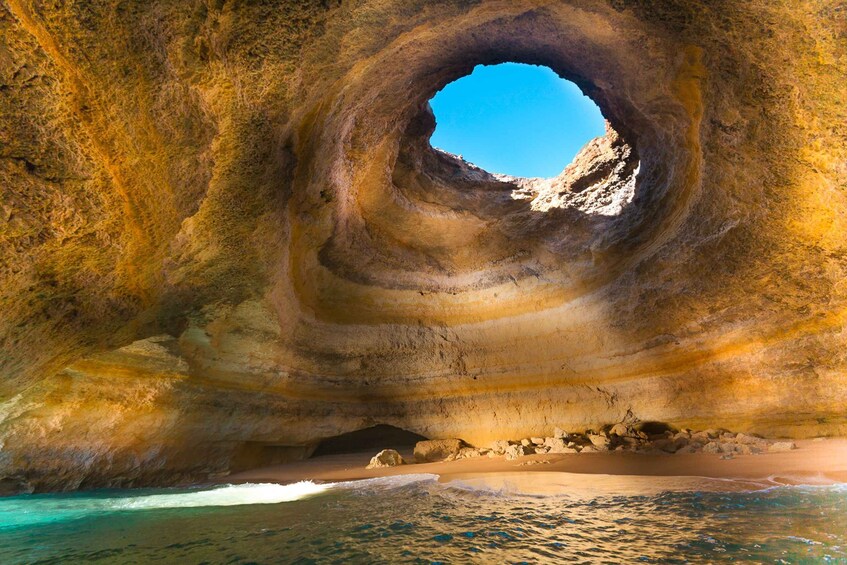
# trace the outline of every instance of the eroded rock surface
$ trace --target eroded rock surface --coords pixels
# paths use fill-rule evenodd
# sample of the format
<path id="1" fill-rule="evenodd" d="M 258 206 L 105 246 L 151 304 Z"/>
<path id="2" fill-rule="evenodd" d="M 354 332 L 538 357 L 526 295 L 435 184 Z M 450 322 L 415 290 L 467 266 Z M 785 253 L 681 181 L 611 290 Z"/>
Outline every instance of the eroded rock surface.
<path id="1" fill-rule="evenodd" d="M 366 468 L 368 469 L 392 467 L 406 464 L 400 453 L 392 449 L 384 449 L 372 457 Z"/>
<path id="2" fill-rule="evenodd" d="M 178 483 L 226 473 L 239 461 L 307 456 L 322 439 L 383 423 L 433 438 L 460 437 L 477 446 L 505 437 L 524 437 L 554 422 L 573 430 L 632 417 L 696 429 L 719 427 L 775 437 L 845 434 L 847 347 L 847 224 L 847 14 L 838 0 L 711 2 L 704 0 L 549 0 L 297 2 L 45 2 L 0 0 L 0 476 L 5 490 Z M 479 63 L 542 63 L 578 83 L 600 105 L 612 129 L 552 181 L 496 177 L 428 146 L 434 122 L 426 100 Z"/>
<path id="3" fill-rule="evenodd" d="M 419 442 L 415 445 L 414 452 L 414 458 L 417 463 L 448 461 L 457 458 L 462 449 L 465 445 L 462 440 L 453 438 L 454 439 L 428 440 Z"/>

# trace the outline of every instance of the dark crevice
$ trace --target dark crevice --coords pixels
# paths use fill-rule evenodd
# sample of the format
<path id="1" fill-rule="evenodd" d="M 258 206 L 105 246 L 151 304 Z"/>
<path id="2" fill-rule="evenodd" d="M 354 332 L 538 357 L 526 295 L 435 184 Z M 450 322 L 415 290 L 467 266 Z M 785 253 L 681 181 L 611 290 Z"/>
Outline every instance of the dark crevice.
<path id="1" fill-rule="evenodd" d="M 376 452 L 386 448 L 401 450 L 413 447 L 419 441 L 428 439 L 421 435 L 389 425 L 380 424 L 375 426 L 324 439 L 314 452 L 313 456 L 361 452 L 370 450 Z"/>

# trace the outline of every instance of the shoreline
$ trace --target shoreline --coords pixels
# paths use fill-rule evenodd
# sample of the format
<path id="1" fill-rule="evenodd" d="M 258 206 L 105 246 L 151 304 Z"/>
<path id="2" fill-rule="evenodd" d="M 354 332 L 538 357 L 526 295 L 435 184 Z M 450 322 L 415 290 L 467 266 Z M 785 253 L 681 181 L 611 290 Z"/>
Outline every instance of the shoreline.
<path id="1" fill-rule="evenodd" d="M 784 485 L 828 485 L 847 482 L 847 439 L 832 439 L 796 440 L 797 449 L 786 452 L 740 455 L 726 460 L 715 454 L 693 453 L 660 455 L 619 452 L 581 454 L 535 454 L 508 461 L 502 456 L 403 465 L 385 468 L 366 469 L 369 459 L 374 455 L 371 451 L 318 457 L 301 461 L 247 470 L 221 478 L 218 483 L 270 482 L 284 484 L 308 480 L 316 482 L 341 482 L 413 474 L 437 475 L 439 482 L 498 490 L 507 490 L 528 494 L 553 494 L 597 490 L 613 494 L 632 494 L 662 490 L 740 490 L 755 490 Z"/>

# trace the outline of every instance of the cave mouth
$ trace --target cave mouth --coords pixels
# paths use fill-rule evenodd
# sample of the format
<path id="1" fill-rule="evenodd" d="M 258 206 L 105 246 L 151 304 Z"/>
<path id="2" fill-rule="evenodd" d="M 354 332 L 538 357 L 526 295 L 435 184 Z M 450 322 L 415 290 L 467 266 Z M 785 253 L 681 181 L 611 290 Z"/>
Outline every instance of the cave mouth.
<path id="1" fill-rule="evenodd" d="M 404 429 L 385 424 L 380 424 L 370 427 L 326 438 L 321 441 L 311 456 L 315 457 L 327 455 L 356 453 L 363 451 L 379 451 L 383 449 L 394 449 L 402 452 L 411 451 L 417 442 L 426 440 L 426 437 Z"/>
<path id="2" fill-rule="evenodd" d="M 509 62 L 493 65 L 476 65 L 471 73 L 449 83 L 436 93 L 429 102 L 437 124 L 430 138 L 432 148 L 457 156 L 488 172 L 519 178 L 553 178 L 561 174 L 564 169 L 591 140 L 604 136 L 606 132 L 605 118 L 597 104 L 574 83 L 562 78 L 548 66 Z"/>

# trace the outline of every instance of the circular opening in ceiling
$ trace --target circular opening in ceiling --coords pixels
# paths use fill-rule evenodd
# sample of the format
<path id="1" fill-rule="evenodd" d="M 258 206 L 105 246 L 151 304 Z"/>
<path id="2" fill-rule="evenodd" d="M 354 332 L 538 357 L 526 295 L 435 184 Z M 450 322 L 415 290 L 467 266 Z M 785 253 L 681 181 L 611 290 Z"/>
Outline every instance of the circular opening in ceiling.
<path id="1" fill-rule="evenodd" d="M 472 73 L 448 84 L 429 101 L 437 124 L 429 143 L 435 148 L 453 154 L 487 171 L 517 177 L 533 177 L 550 178 L 558 176 L 589 141 L 605 134 L 605 120 L 598 106 L 580 90 L 577 85 L 560 77 L 549 67 L 515 63 L 504 63 L 496 65 L 477 65 Z"/>

